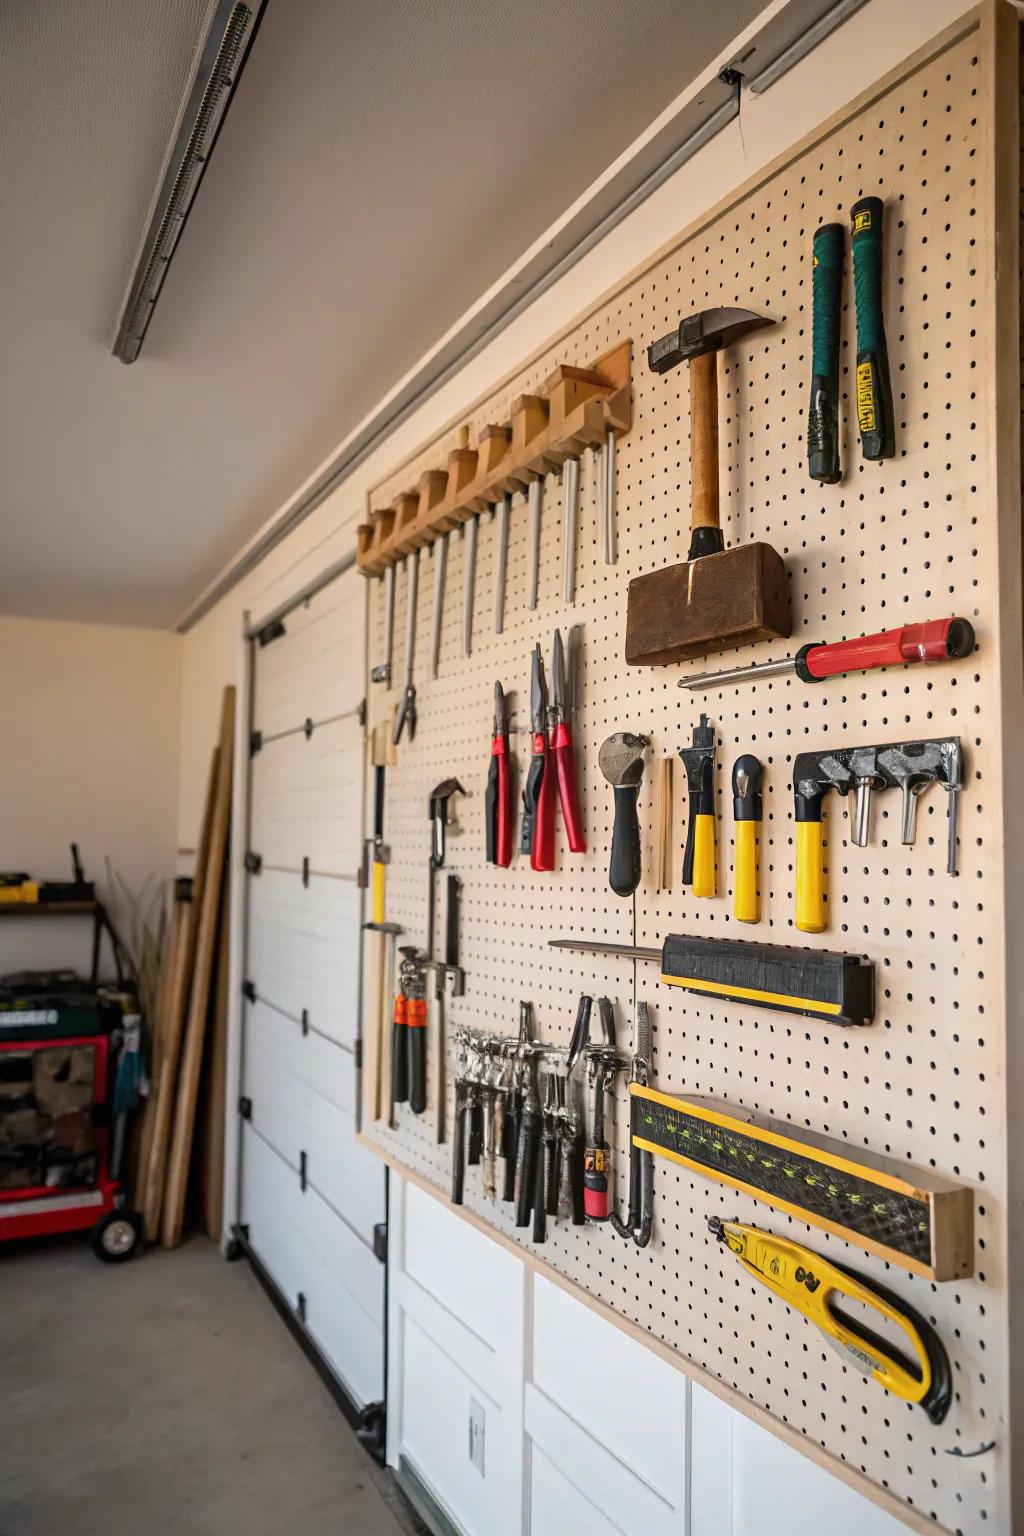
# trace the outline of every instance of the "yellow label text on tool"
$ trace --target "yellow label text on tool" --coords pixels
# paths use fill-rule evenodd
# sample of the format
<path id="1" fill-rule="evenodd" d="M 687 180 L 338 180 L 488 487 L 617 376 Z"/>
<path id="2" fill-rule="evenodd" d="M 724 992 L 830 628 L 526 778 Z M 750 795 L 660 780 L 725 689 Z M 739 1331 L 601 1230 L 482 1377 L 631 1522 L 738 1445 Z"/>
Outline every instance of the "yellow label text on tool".
<path id="1" fill-rule="evenodd" d="M 856 390 L 858 421 L 861 432 L 873 432 L 875 428 L 875 408 L 872 366 L 869 360 L 858 364 L 856 372 Z"/>
<path id="2" fill-rule="evenodd" d="M 853 224 L 853 234 L 859 233 L 872 227 L 871 209 L 865 209 L 858 212 L 855 216 Z"/>

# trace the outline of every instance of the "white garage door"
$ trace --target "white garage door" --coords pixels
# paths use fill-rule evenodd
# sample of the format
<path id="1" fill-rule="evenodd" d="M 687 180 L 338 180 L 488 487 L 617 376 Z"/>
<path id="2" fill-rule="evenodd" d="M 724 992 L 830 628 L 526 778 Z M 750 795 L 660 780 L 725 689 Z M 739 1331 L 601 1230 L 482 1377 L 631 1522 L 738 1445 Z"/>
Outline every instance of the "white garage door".
<path id="1" fill-rule="evenodd" d="M 385 1175 L 380 1163 L 355 1143 L 361 894 L 356 881 L 361 852 L 363 772 L 364 589 L 354 569 L 337 578 L 291 612 L 254 644 L 245 1007 L 242 1061 L 241 1217 L 251 1249 L 298 1314 L 308 1336 L 358 1408 L 383 1397 L 383 1269 L 373 1250 L 374 1227 L 385 1220 Z"/>

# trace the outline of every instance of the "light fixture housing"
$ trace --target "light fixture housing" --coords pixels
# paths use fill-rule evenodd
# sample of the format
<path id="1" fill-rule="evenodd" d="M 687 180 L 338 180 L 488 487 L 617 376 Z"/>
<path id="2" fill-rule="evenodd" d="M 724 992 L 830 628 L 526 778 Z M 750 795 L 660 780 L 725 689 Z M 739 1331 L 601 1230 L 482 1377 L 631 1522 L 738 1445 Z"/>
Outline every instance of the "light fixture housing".
<path id="1" fill-rule="evenodd" d="M 200 186 L 251 47 L 266 1 L 217 0 L 174 140 L 124 302 L 111 352 L 125 364 L 137 360 L 174 252 Z"/>

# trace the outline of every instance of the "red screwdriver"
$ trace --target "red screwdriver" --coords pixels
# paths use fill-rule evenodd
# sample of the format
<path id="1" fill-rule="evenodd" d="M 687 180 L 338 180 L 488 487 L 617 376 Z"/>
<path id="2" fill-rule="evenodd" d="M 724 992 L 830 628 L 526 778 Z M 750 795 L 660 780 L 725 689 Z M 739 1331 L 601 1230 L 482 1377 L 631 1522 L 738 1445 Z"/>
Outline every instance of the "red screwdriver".
<path id="1" fill-rule="evenodd" d="M 963 618 L 954 617 L 910 625 L 842 642 L 804 645 L 795 656 L 781 660 L 679 679 L 678 686 L 692 690 L 707 690 L 721 685 L 793 674 L 803 682 L 817 682 L 831 676 L 916 662 L 930 662 L 963 658 L 974 652 L 975 632 L 970 622 Z"/>

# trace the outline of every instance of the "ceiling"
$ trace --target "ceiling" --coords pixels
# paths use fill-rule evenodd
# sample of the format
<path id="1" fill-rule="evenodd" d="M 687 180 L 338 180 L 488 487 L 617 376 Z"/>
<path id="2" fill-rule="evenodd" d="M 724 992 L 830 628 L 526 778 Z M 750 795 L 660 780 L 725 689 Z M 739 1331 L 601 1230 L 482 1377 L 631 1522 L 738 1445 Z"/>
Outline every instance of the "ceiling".
<path id="1" fill-rule="evenodd" d="M 422 353 L 761 9 L 762 0 L 577 0 L 561 7 L 546 0 L 362 0 L 271 0 L 137 362 L 129 368 L 112 358 L 109 346 L 208 8 L 208 0 L 5 0 L 0 7 L 0 201 L 0 309 L 5 365 L 0 383 L 0 452 L 5 482 L 0 507 L 0 612 L 167 627 L 224 564 Z"/>

